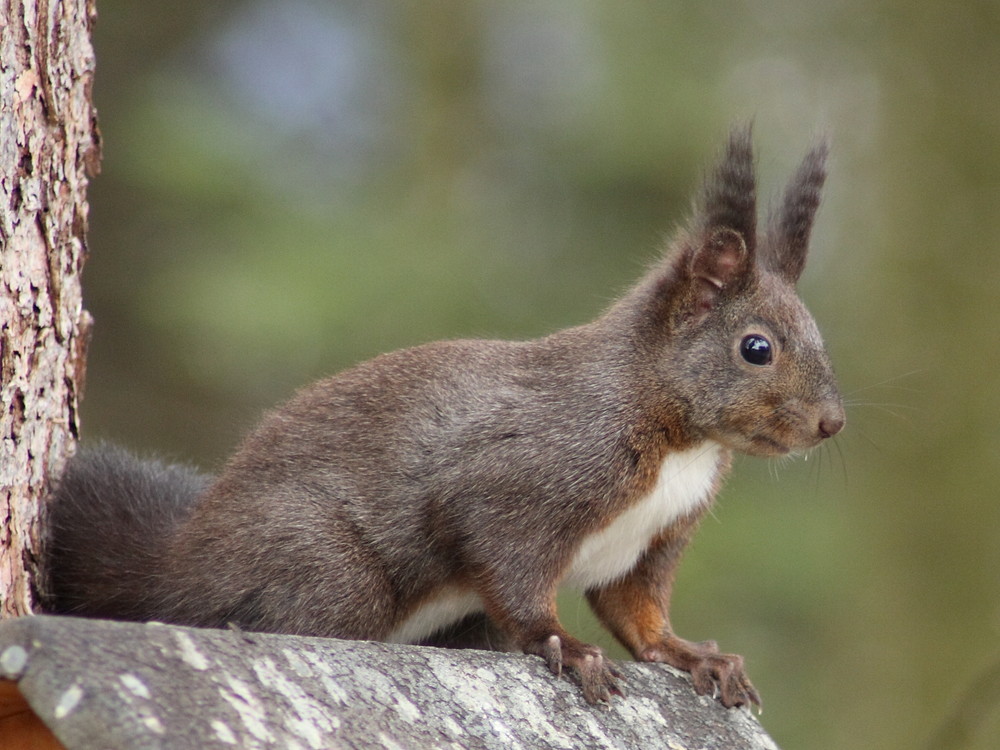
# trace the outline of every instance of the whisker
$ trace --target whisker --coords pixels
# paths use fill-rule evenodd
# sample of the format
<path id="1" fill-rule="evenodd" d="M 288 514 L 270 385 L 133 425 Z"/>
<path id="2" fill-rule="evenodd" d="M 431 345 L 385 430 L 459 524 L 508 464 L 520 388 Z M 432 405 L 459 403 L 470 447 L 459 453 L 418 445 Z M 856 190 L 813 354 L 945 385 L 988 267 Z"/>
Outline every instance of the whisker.
<path id="1" fill-rule="evenodd" d="M 842 447 L 839 441 L 834 440 L 832 443 L 833 447 L 836 448 L 840 461 L 841 469 L 842 467 L 843 480 L 845 489 L 849 486 L 848 477 L 847 464 Z"/>
<path id="2" fill-rule="evenodd" d="M 906 373 L 888 378 L 877 383 L 864 386 L 844 394 L 845 398 L 865 391 L 883 387 L 888 387 L 896 381 L 929 371 L 930 368 L 918 368 Z M 891 385 L 894 389 L 912 392 L 921 392 L 920 389 L 898 385 Z"/>
<path id="3" fill-rule="evenodd" d="M 912 412 L 918 411 L 919 407 L 911 405 L 897 404 L 885 404 L 872 402 L 870 403 L 848 403 L 844 405 L 850 408 L 863 407 L 867 407 L 889 415 L 897 419 L 908 422 L 911 421 L 910 415 L 902 414 L 895 410 L 908 410 Z"/>
<path id="4" fill-rule="evenodd" d="M 817 460 L 813 462 L 810 472 L 813 476 L 814 486 L 814 493 L 818 493 L 820 489 L 822 478 L 823 454 L 825 446 L 826 445 L 820 444 L 815 451 L 817 455 Z"/>
<path id="5" fill-rule="evenodd" d="M 888 407 L 903 409 L 917 410 L 919 407 L 912 404 L 906 404 L 894 402 L 885 402 L 863 401 L 845 400 L 844 402 L 845 406 L 856 407 L 854 406 Z"/>
<path id="6" fill-rule="evenodd" d="M 864 404 L 864 406 L 868 406 L 877 411 L 905 422 L 911 422 L 912 418 L 910 414 L 901 414 L 895 409 L 909 409 L 916 412 L 916 407 L 909 407 L 897 405 L 869 404 Z M 852 408 L 856 405 L 852 405 Z"/>
<path id="7" fill-rule="evenodd" d="M 857 434 L 868 443 L 871 447 L 875 449 L 881 453 L 882 451 L 881 446 L 862 430 L 856 427 L 851 431 Z"/>
<path id="8" fill-rule="evenodd" d="M 773 457 L 768 459 L 768 473 L 771 479 L 775 481 L 780 480 L 780 474 L 778 465 L 784 457 L 779 457 L 775 458 Z"/>

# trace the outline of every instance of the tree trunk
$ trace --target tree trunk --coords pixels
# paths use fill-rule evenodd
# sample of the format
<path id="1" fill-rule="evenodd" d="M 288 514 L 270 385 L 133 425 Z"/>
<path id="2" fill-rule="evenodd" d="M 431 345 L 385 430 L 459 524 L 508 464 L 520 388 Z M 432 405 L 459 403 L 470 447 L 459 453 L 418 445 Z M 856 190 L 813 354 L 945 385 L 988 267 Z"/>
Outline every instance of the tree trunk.
<path id="1" fill-rule="evenodd" d="M 90 318 L 82 306 L 80 276 L 86 253 L 87 205 L 84 198 L 88 181 L 99 169 L 100 143 L 91 96 L 94 62 L 90 31 L 95 15 L 93 0 L 0 0 L 0 522 L 0 619 L 30 613 L 38 583 L 32 579 L 40 545 L 39 518 L 49 479 L 58 474 L 78 435 L 78 403 L 82 389 Z"/>

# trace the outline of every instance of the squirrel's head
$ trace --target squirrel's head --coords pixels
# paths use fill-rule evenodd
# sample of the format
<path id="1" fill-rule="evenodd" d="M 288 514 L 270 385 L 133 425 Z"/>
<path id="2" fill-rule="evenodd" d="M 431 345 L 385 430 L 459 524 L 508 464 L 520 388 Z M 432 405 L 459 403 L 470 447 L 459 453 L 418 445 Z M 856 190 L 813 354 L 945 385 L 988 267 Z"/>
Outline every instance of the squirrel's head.
<path id="1" fill-rule="evenodd" d="M 780 203 L 761 232 L 757 228 L 754 167 L 749 127 L 733 132 L 721 161 L 705 184 L 687 229 L 672 243 L 666 256 L 638 288 L 646 310 L 638 331 L 657 381 L 666 384 L 671 400 L 682 405 L 689 427 L 734 449 L 756 455 L 781 455 L 810 448 L 841 431 L 845 422 L 843 404 L 825 348 L 813 318 L 797 296 L 794 287 L 804 267 L 810 232 L 825 177 L 826 143 L 822 141 L 809 152 L 791 180 Z"/>

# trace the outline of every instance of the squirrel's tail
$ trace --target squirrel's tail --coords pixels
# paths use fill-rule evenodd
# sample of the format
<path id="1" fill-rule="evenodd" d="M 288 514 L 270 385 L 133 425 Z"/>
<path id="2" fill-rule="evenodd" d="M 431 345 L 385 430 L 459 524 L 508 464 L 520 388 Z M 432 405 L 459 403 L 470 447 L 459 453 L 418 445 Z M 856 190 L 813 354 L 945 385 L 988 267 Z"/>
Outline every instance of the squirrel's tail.
<path id="1" fill-rule="evenodd" d="M 119 447 L 101 445 L 74 456 L 50 497 L 43 574 L 43 601 L 48 612 L 133 620 L 156 619 L 163 610 L 162 593 L 165 588 L 164 558 L 169 539 L 189 511 L 195 499 L 211 479 L 190 468 L 139 459 Z"/>

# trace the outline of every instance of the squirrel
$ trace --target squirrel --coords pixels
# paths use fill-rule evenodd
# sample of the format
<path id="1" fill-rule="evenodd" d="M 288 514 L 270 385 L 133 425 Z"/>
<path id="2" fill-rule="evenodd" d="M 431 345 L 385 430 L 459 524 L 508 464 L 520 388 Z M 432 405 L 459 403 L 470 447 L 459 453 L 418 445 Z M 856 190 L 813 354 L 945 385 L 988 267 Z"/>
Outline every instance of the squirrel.
<path id="1" fill-rule="evenodd" d="M 690 673 L 698 694 L 716 694 L 726 707 L 761 703 L 740 656 L 721 652 L 715 643 L 687 641 L 674 634 L 669 615 L 674 574 L 682 552 L 729 472 L 733 451 L 770 458 L 806 451 L 840 432 L 846 422 L 842 400 L 817 325 L 795 292 L 826 173 L 826 140 L 809 150 L 765 226 L 758 232 L 751 127 L 738 126 L 695 200 L 692 217 L 645 276 L 594 321 L 529 341 L 445 340 L 384 354 L 308 386 L 262 419 L 214 479 L 187 468 L 140 460 L 115 446 L 81 451 L 70 463 L 49 502 L 45 605 L 54 613 L 351 639 L 515 649 L 542 657 L 555 676 L 572 668 L 588 702 L 609 701 L 621 691 L 621 675 L 600 649 L 568 634 L 556 614 L 556 591 L 563 584 L 581 589 L 597 617 L 638 661 L 666 663 Z"/>

